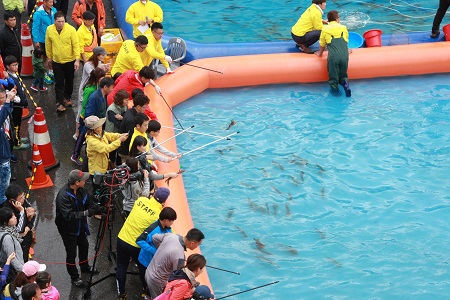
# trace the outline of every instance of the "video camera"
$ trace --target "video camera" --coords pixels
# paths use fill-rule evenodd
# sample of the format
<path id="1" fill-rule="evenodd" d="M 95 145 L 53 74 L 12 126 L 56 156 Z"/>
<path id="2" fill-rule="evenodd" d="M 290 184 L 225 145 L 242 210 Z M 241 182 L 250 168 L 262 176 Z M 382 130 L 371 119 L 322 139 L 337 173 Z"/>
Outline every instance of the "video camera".
<path id="1" fill-rule="evenodd" d="M 122 165 L 110 170 L 105 171 L 107 172 L 105 173 L 95 172 L 94 174 L 93 183 L 99 185 L 105 184 L 106 185 L 118 185 L 123 184 L 130 179 L 129 169 L 126 165 Z"/>

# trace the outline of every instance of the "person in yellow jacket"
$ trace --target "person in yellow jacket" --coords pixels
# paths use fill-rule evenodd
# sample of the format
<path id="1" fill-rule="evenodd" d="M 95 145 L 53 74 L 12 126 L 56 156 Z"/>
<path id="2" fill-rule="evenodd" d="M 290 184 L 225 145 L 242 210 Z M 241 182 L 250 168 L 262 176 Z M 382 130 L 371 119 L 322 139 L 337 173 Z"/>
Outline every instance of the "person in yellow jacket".
<path id="1" fill-rule="evenodd" d="M 124 134 L 103 132 L 102 126 L 106 120 L 106 118 L 99 118 L 93 115 L 86 118 L 84 121 L 87 128 L 86 137 L 86 149 L 88 161 L 88 168 L 89 174 L 93 177 L 96 172 L 105 173 L 108 169 L 108 159 L 109 153 L 117 149 L 123 141 L 124 142 L 127 138 L 129 133 L 122 133 Z M 94 194 L 101 189 L 99 185 L 93 183 Z"/>
<path id="2" fill-rule="evenodd" d="M 329 23 L 321 18 L 326 7 L 326 0 L 312 0 L 312 5 L 304 12 L 296 23 L 292 28 L 291 33 L 292 38 L 296 43 L 299 48 L 299 50 L 305 53 L 310 54 L 314 53 L 309 47 L 319 40 L 320 33 L 322 29 L 323 25 Z"/>
<path id="3" fill-rule="evenodd" d="M 111 71 L 111 75 L 115 75 L 117 73 L 124 73 L 125 71 L 132 70 L 139 72 L 144 66 L 140 53 L 146 50 L 148 44 L 148 40 L 146 36 L 141 35 L 132 40 L 128 40 L 124 41 L 118 54 L 114 65 Z"/>
<path id="4" fill-rule="evenodd" d="M 328 52 L 327 67 L 329 75 L 329 82 L 332 94 L 339 95 L 338 84 L 342 84 L 347 97 L 351 97 L 351 92 L 348 81 L 348 76 L 347 72 L 348 68 L 349 54 L 351 51 L 348 47 L 348 32 L 346 26 L 339 24 L 340 20 L 338 12 L 332 9 L 327 15 L 329 25 L 324 26 L 321 33 L 319 42 L 320 44 L 320 50 L 315 53 L 317 56 L 321 57 L 327 46 Z"/>
<path id="5" fill-rule="evenodd" d="M 135 38 L 140 35 L 147 35 L 151 34 L 151 25 L 155 22 L 163 22 L 163 11 L 159 5 L 149 0 L 139 0 L 131 5 L 127 11 L 125 17 L 125 21 L 133 26 L 133 35 Z"/>
<path id="6" fill-rule="evenodd" d="M 65 111 L 65 106 L 72 106 L 71 98 L 74 84 L 74 74 L 79 68 L 80 47 L 78 37 L 75 28 L 69 24 L 65 22 L 65 15 L 60 11 L 55 14 L 55 21 L 53 25 L 48 26 L 45 38 L 45 49 L 46 51 L 48 64 L 52 65 L 55 78 L 55 90 L 57 110 L 59 112 Z"/>
<path id="7" fill-rule="evenodd" d="M 78 27 L 77 33 L 80 45 L 80 49 L 81 59 L 85 64 L 89 58 L 93 55 L 93 49 L 98 46 L 97 39 L 97 33 L 94 24 L 95 18 L 95 14 L 89 11 L 87 11 L 82 14 L 83 22 L 79 28 Z"/>
<path id="8" fill-rule="evenodd" d="M 151 27 L 151 35 L 147 35 L 148 41 L 148 45 L 145 51 L 140 53 L 144 65 L 149 65 L 155 59 L 160 61 L 166 69 L 166 73 L 170 74 L 174 72 L 170 69 L 169 63 L 171 63 L 172 59 L 170 56 L 166 55 L 162 46 L 161 40 L 164 33 L 162 24 L 158 22 L 154 22 Z"/>

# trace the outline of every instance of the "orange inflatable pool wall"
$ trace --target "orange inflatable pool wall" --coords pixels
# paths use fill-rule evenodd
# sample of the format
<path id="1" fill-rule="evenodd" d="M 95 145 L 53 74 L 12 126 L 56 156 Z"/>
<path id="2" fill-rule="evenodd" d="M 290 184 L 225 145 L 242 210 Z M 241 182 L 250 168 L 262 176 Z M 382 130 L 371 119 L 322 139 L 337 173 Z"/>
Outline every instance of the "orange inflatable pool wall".
<path id="1" fill-rule="evenodd" d="M 328 80 L 326 65 L 326 53 L 321 57 L 299 53 L 288 53 L 284 54 L 274 54 L 210 58 L 193 61 L 189 64 L 218 71 L 214 72 L 186 65 L 177 69 L 174 74 L 162 76 L 156 83 L 161 87 L 164 96 L 168 103 L 172 107 L 189 98 L 209 88 L 222 88 L 270 84 L 323 82 Z M 426 74 L 450 72 L 450 43 L 428 43 L 420 44 L 356 49 L 350 54 L 349 69 L 349 76 L 350 80 L 354 79 Z M 167 205 L 174 208 L 177 213 L 177 219 L 174 225 L 174 230 L 183 236 L 193 225 L 182 178 L 180 176 L 170 182 L 171 193 Z M 162 125 L 173 127 L 173 119 L 169 109 L 161 97 L 156 95 L 153 87 L 146 87 L 145 93 L 151 98 L 151 106 Z M 158 164 L 161 173 L 179 171 L 179 162 L 175 161 L 168 164 Z M 157 140 L 163 141 L 173 136 L 175 131 L 163 128 Z M 172 139 L 163 146 L 177 153 L 176 141 Z M 206 271 L 199 278 L 200 283 L 211 286 Z M 210 237 L 206 236 L 204 243 L 211 247 L 215 247 L 207 242 Z M 196 124 L 185 124 L 180 120 L 185 128 Z M 165 182 L 159 181 L 157 186 L 165 186 Z M 196 171 L 187 169 L 187 174 Z M 324 90 L 329 87 L 324 83 Z"/>

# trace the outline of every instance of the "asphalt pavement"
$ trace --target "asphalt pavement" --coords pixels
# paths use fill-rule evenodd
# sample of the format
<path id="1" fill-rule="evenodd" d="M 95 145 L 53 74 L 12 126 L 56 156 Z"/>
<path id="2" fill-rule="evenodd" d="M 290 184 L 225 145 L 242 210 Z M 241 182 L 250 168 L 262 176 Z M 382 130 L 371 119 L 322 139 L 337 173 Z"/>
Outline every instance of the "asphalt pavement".
<path id="1" fill-rule="evenodd" d="M 52 285 L 58 289 L 61 295 L 61 299 L 84 299 L 87 290 L 78 288 L 72 285 L 65 266 L 65 252 L 63 244 L 54 222 L 55 216 L 55 198 L 59 190 L 67 181 L 69 172 L 77 167 L 70 159 L 75 142 L 72 137 L 75 132 L 75 118 L 77 110 L 77 102 L 78 88 L 81 77 L 81 69 L 76 74 L 72 99 L 74 106 L 70 107 L 63 113 L 56 113 L 54 85 L 45 85 L 49 88 L 47 92 L 30 92 L 38 106 L 43 109 L 55 157 L 61 162 L 59 166 L 47 172 L 53 182 L 54 186 L 31 191 L 28 201 L 39 210 L 39 222 L 37 228 L 37 240 L 34 259 L 47 265 L 47 270 L 52 276 Z M 104 235 L 104 239 L 99 242 L 97 248 L 101 251 L 97 257 L 95 266 L 101 273 L 94 276 L 92 282 L 105 279 L 90 288 L 90 299 L 117 299 L 117 291 L 113 267 L 113 262 L 109 260 L 109 230 L 107 229 Z M 32 155 L 31 148 L 27 150 L 13 150 L 19 162 L 11 164 L 12 170 L 12 175 L 17 177 L 17 181 L 12 182 L 29 191 L 25 178 L 31 177 L 31 170 L 27 167 Z M 127 282 L 128 300 L 140 299 L 141 287 L 139 277 L 135 275 L 128 275 Z M 90 218 L 89 223 L 91 234 L 89 238 L 90 247 L 89 255 L 92 265 L 94 257 L 100 220 Z M 112 253 L 116 248 L 116 240 L 117 234 L 123 222 L 117 213 L 111 229 Z M 103 0 L 107 16 L 107 28 L 117 28 L 110 0 Z M 33 123 L 26 123 L 31 119 L 27 119 L 22 122 L 21 137 L 28 135 L 32 140 L 33 134 Z M 69 0 L 68 24 L 75 25 L 70 17 L 75 0 Z M 32 82 L 32 78 L 24 78 L 25 84 L 29 87 Z M 33 103 L 29 101 L 30 112 L 34 114 L 35 108 Z M 83 274 L 82 279 L 88 281 L 90 274 Z M 0 2 L 0 12 L 3 16 L 4 8 Z M 132 263 L 128 271 L 135 271 Z M 26 22 L 25 15 L 22 20 Z"/>

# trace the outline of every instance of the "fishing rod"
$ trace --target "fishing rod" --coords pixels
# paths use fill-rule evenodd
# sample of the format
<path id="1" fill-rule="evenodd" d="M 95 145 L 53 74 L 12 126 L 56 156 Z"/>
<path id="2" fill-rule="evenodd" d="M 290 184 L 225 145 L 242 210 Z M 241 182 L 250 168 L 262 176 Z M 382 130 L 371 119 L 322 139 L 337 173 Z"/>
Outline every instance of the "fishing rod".
<path id="1" fill-rule="evenodd" d="M 236 272 L 228 270 L 223 269 L 216 267 L 215 267 L 208 265 L 204 265 L 207 267 L 218 270 L 231 273 L 238 275 L 240 275 L 240 273 L 238 272 Z"/>
<path id="2" fill-rule="evenodd" d="M 174 113 L 172 109 L 162 94 L 160 94 L 160 95 L 172 113 L 172 114 L 175 118 L 179 125 L 183 130 L 185 130 L 183 126 L 182 126 L 180 122 Z M 195 140 L 188 134 L 190 133 L 186 132 L 189 137 L 193 140 Z"/>
<path id="3" fill-rule="evenodd" d="M 224 139 L 228 139 L 231 136 L 235 135 L 239 133 L 239 131 L 236 132 L 231 134 L 223 137 L 221 138 L 206 144 L 189 151 L 185 153 L 183 153 L 183 156 L 198 150 L 203 148 L 207 146 L 217 142 Z"/>
<path id="4" fill-rule="evenodd" d="M 236 295 L 244 293 L 257 289 L 261 288 L 278 283 L 280 282 L 278 281 L 273 281 L 273 282 L 256 287 L 246 290 L 232 294 L 222 297 L 217 298 L 214 300 L 216 300 L 227 298 Z"/>
<path id="5" fill-rule="evenodd" d="M 188 63 L 179 62 L 180 64 L 189 66 L 198 68 L 213 72 L 221 74 L 223 74 L 223 71 L 218 71 L 203 67 L 202 67 Z"/>
<path id="6" fill-rule="evenodd" d="M 179 135 L 188 131 L 195 126 L 193 125 L 189 127 L 190 128 L 185 129 L 171 137 L 160 143 L 159 144 L 161 145 L 178 136 Z"/>
<path id="7" fill-rule="evenodd" d="M 207 136 L 217 138 L 221 138 L 222 136 L 213 135 L 205 133 L 198 132 L 194 131 L 190 131 L 190 133 L 194 133 L 195 134 Z M 167 126 L 163 126 L 161 127 L 175 130 L 182 130 L 177 128 Z"/>

